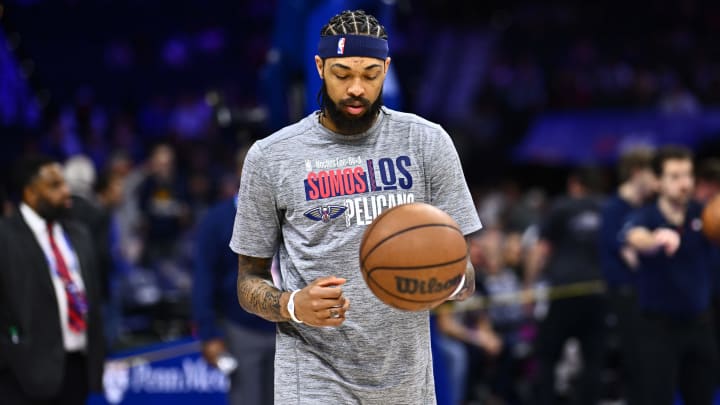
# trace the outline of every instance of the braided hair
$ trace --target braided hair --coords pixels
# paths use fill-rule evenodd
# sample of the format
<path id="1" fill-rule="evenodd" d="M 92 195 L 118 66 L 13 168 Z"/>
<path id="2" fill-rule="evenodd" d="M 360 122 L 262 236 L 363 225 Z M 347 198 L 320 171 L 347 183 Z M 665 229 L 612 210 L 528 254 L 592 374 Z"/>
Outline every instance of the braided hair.
<path id="1" fill-rule="evenodd" d="M 373 15 L 366 14 L 364 10 L 353 10 L 355 11 L 346 10 L 332 17 L 327 24 L 323 26 L 320 33 L 321 37 L 325 36 L 342 35 L 346 34 L 357 35 L 367 35 L 387 40 L 387 33 L 385 29 Z"/>

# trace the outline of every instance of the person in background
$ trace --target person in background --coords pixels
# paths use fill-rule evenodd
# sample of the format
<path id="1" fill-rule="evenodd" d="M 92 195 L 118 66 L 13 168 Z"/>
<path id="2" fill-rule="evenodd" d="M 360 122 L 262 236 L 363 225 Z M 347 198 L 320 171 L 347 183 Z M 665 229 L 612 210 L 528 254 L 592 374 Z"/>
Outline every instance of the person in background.
<path id="1" fill-rule="evenodd" d="M 481 292 L 487 303 L 486 316 L 494 331 L 501 343 L 499 351 L 492 356 L 488 356 L 492 361 L 487 362 L 489 366 L 485 371 L 492 393 L 506 404 L 517 405 L 521 400 L 516 388 L 516 383 L 520 368 L 519 354 L 520 346 L 524 343 L 521 334 L 521 329 L 525 324 L 527 319 L 522 300 L 523 295 L 522 280 L 513 269 L 506 264 L 505 259 L 508 255 L 506 243 L 513 243 L 506 233 L 498 231 L 485 238 L 482 247 L 484 254 L 484 265 L 480 267 L 477 290 Z"/>
<path id="2" fill-rule="evenodd" d="M 695 200 L 702 204 L 706 204 L 716 197 L 720 194 L 720 158 L 714 157 L 706 157 L 698 161 L 696 172 L 696 182 L 694 192 L 694 196 Z M 720 266 L 713 271 L 714 282 L 713 283 L 714 287 L 712 295 L 713 318 L 718 351 L 720 352 Z M 720 373 L 718 373 L 718 386 L 720 386 Z"/>
<path id="3" fill-rule="evenodd" d="M 694 176 L 692 151 L 683 146 L 667 145 L 656 150 L 652 166 L 660 183 L 657 201 L 631 213 L 620 234 L 621 239 L 638 253 L 638 300 L 646 332 L 637 350 L 641 351 L 644 385 L 649 387 L 646 403 L 656 405 L 673 404 L 678 389 L 685 405 L 712 405 L 717 381 L 717 351 L 711 309 L 712 280 L 717 269 L 717 248 L 703 235 L 701 218 L 702 205 L 693 199 Z"/>
<path id="4" fill-rule="evenodd" d="M 614 332 L 619 340 L 620 370 L 621 395 L 626 399 L 629 405 L 641 404 L 645 403 L 640 377 L 644 371 L 640 368 L 642 363 L 638 356 L 638 348 L 642 344 L 642 318 L 637 304 L 636 287 L 636 276 L 638 264 L 636 253 L 619 239 L 618 235 L 628 215 L 648 202 L 655 196 L 657 180 L 652 169 L 652 149 L 639 148 L 626 151 L 621 155 L 617 166 L 618 184 L 616 192 L 605 201 L 602 209 L 599 244 L 601 267 L 607 287 L 608 312 L 615 317 Z"/>
<path id="5" fill-rule="evenodd" d="M 704 159 L 699 160 L 695 176 L 696 181 L 694 191 L 694 199 L 704 204 L 708 202 L 720 193 L 720 158 L 713 157 L 709 157 Z"/>
<path id="6" fill-rule="evenodd" d="M 57 404 L 84 405 L 90 393 L 101 393 L 104 358 L 104 344 L 99 283 L 94 238 L 84 225 L 67 220 L 72 202 L 61 164 L 46 156 L 27 155 L 20 160 L 14 171 L 21 201 L 15 215 L 0 221 L 0 329 L 0 399 L 5 404 Z"/>
<path id="7" fill-rule="evenodd" d="M 122 280 L 131 270 L 132 266 L 125 256 L 122 251 L 118 210 L 124 199 L 125 176 L 106 169 L 98 174 L 94 187 L 95 200 L 102 213 L 101 232 L 97 234 L 100 240 L 106 238 L 107 248 L 107 256 L 101 261 L 105 269 L 101 272 L 102 280 L 105 324 L 105 332 L 108 350 L 113 350 L 120 342 L 124 332 L 122 299 L 120 286 Z"/>
<path id="8" fill-rule="evenodd" d="M 207 363 L 229 373 L 230 383 L 229 402 L 234 405 L 247 404 L 268 405 L 273 404 L 273 363 L 275 352 L 275 324 L 242 309 L 237 303 L 236 283 L 237 279 L 237 256 L 226 246 L 232 235 L 237 202 L 234 195 L 211 206 L 199 222 L 195 237 L 192 295 L 192 314 L 197 336 L 202 342 L 202 353 Z M 243 147 L 237 154 L 237 179 L 239 179 L 247 149 Z M 237 363 L 236 367 L 226 364 L 234 359 Z"/>
<path id="9" fill-rule="evenodd" d="M 485 373 L 481 369 L 485 363 L 489 363 L 503 350 L 501 337 L 496 334 L 486 310 L 477 306 L 469 308 L 471 301 L 469 300 L 462 304 L 454 301 L 446 301 L 432 313 L 439 333 L 436 337 L 436 343 L 447 367 L 451 396 L 453 404 L 462 404 L 469 400 L 479 400 L 477 390 Z M 482 241 L 487 238 L 486 234 L 497 232 L 489 230 L 478 234 L 470 239 L 470 259 L 477 273 L 481 276 L 485 260 L 482 250 Z M 473 298 L 481 298 L 481 285 L 478 285 Z"/>
<path id="10" fill-rule="evenodd" d="M 601 277 L 597 245 L 600 222 L 601 198 L 599 194 L 601 179 L 596 167 L 580 167 L 572 171 L 567 179 L 566 194 L 556 199 L 539 227 L 539 237 L 530 251 L 526 269 L 526 286 L 533 286 L 542 275 L 557 294 L 550 296 L 549 308 L 545 318 L 540 321 L 536 345 L 538 368 L 536 384 L 538 405 L 551 405 L 557 402 L 555 387 L 555 369 L 568 339 L 574 336 L 581 344 L 583 368 L 571 400 L 579 404 L 595 404 L 600 398 L 600 380 L 604 357 L 605 325 L 605 304 L 601 286 Z"/>
<path id="11" fill-rule="evenodd" d="M 70 190 L 72 202 L 69 212 L 70 218 L 85 225 L 93 236 L 95 242 L 96 262 L 99 273 L 98 278 L 100 282 L 103 305 L 106 309 L 109 301 L 110 290 L 109 285 L 109 278 L 113 271 L 113 259 L 111 255 L 110 246 L 111 241 L 110 232 L 111 219 L 109 210 L 102 206 L 95 192 L 97 173 L 94 163 L 90 158 L 84 155 L 74 155 L 65 161 L 63 168 L 66 181 Z M 105 328 L 115 325 L 115 320 L 107 319 L 107 313 L 105 313 Z M 107 329 L 104 336 L 110 340 L 114 340 L 115 333 L 110 333 Z M 108 341 L 108 350 L 112 344 Z"/>
<path id="12" fill-rule="evenodd" d="M 150 267 L 162 267 L 164 263 L 173 260 L 177 253 L 178 244 L 182 231 L 186 229 L 190 214 L 185 181 L 177 166 L 175 150 L 171 144 L 161 143 L 154 146 L 148 164 L 148 171 L 147 175 L 138 186 L 138 197 L 139 207 L 142 214 L 143 240 L 144 245 L 143 260 L 144 265 Z"/>

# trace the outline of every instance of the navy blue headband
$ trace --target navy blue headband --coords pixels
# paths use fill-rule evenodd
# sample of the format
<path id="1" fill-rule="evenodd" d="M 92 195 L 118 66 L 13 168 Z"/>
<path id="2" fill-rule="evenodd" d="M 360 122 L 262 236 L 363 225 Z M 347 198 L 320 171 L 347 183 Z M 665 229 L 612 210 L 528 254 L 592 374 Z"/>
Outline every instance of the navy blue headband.
<path id="1" fill-rule="evenodd" d="M 318 55 L 322 58 L 347 57 L 353 56 L 377 58 L 383 60 L 387 58 L 389 50 L 387 40 L 372 36 L 352 34 L 350 35 L 343 35 L 327 36 L 321 37 L 318 46 Z"/>

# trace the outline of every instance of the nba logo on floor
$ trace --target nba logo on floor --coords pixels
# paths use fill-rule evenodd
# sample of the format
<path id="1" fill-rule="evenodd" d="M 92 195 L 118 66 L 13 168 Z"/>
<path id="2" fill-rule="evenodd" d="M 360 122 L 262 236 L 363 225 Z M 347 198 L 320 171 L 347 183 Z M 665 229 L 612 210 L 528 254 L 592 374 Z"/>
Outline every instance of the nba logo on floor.
<path id="1" fill-rule="evenodd" d="M 338 40 L 337 49 L 337 54 L 341 55 L 344 54 L 345 43 L 346 39 L 347 38 L 343 37 Z"/>

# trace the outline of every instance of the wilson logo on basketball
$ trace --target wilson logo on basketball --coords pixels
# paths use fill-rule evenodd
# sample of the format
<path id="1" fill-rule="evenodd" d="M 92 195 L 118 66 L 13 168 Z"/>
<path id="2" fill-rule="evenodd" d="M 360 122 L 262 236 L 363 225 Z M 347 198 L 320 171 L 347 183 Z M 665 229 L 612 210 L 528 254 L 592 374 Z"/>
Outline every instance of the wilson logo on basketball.
<path id="1" fill-rule="evenodd" d="M 456 288 L 462 278 L 462 274 L 443 282 L 439 281 L 434 277 L 427 280 L 420 280 L 413 278 L 395 276 L 396 284 L 396 288 L 399 293 L 406 294 L 433 294 L 438 293 Z"/>

